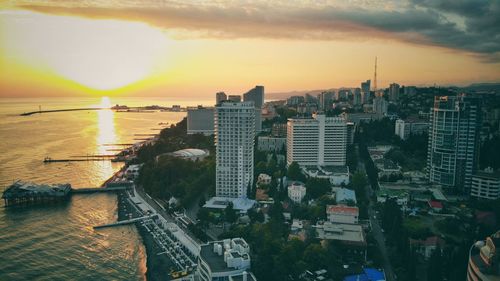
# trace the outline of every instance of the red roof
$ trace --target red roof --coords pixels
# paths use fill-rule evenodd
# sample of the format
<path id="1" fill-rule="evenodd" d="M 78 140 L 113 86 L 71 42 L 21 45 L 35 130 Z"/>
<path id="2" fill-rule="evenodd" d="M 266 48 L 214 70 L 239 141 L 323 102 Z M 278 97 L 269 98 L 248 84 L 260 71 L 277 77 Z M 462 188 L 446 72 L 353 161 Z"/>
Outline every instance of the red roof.
<path id="1" fill-rule="evenodd" d="M 431 208 L 438 209 L 442 209 L 443 207 L 442 203 L 438 201 L 428 201 L 428 203 Z"/>
<path id="2" fill-rule="evenodd" d="M 327 208 L 327 213 L 348 214 L 353 215 L 357 215 L 359 214 L 359 210 L 358 207 L 353 207 L 342 205 L 328 205 Z"/>

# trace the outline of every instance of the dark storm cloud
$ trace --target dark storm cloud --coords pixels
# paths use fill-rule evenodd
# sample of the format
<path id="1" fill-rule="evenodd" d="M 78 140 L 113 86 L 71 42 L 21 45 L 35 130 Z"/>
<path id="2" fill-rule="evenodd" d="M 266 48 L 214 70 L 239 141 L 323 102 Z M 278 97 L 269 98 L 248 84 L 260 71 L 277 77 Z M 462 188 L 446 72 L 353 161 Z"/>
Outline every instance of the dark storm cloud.
<path id="1" fill-rule="evenodd" d="M 114 5 L 99 1 L 79 3 L 60 1 L 51 1 L 31 2 L 19 5 L 25 8 L 41 12 L 59 14 L 71 14 L 95 18 L 114 18 L 140 21 L 171 30 L 189 31 L 188 36 L 193 36 L 228 38 L 278 38 L 328 40 L 343 38 L 392 38 L 410 43 L 437 46 L 470 52 L 476 55 L 485 61 L 494 62 L 500 61 L 500 0 L 410 0 L 410 2 L 394 2 L 388 7 L 384 1 L 368 6 L 364 3 L 347 6 L 341 2 L 305 2 L 246 2 L 233 1 L 225 2 L 191 2 L 170 2 L 158 1 L 134 2 L 121 1 Z"/>

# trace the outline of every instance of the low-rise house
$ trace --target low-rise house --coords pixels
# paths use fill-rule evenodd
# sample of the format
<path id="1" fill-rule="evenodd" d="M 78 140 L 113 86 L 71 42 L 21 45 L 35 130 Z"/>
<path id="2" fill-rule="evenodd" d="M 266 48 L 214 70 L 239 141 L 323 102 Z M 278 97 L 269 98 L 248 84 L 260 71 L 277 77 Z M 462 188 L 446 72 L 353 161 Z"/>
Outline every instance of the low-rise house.
<path id="1" fill-rule="evenodd" d="M 260 173 L 257 179 L 257 186 L 265 185 L 269 185 L 270 184 L 272 179 L 271 176 L 262 173 L 261 175 Z"/>
<path id="2" fill-rule="evenodd" d="M 445 244 L 444 240 L 436 236 L 433 236 L 429 237 L 424 240 L 420 240 L 410 239 L 410 246 L 411 248 L 416 250 L 417 253 L 421 255 L 426 259 L 430 258 L 432 254 L 438 247 L 442 250 Z"/>
<path id="3" fill-rule="evenodd" d="M 428 204 L 431 209 L 435 212 L 441 212 L 443 209 L 443 205 L 442 203 L 438 201 L 437 201 L 432 200 L 428 201 Z"/>
<path id="4" fill-rule="evenodd" d="M 358 223 L 359 211 L 358 207 L 352 207 L 344 205 L 328 205 L 326 208 L 327 218 L 329 222 L 334 223 L 341 223 L 356 224 Z"/>
<path id="5" fill-rule="evenodd" d="M 333 187 L 332 190 L 333 193 L 337 204 L 342 204 L 346 205 L 352 202 L 352 203 L 356 204 L 357 203 L 356 198 L 355 191 L 350 189 L 345 188 Z"/>
<path id="6" fill-rule="evenodd" d="M 350 181 L 349 177 L 350 175 L 348 166 L 307 166 L 302 168 L 303 173 L 309 177 L 325 179 L 329 180 L 330 183 L 335 186 L 348 185 Z"/>
<path id="7" fill-rule="evenodd" d="M 301 203 L 306 194 L 306 189 L 305 185 L 301 182 L 295 181 L 296 182 L 292 182 L 288 187 L 288 196 L 293 202 L 297 203 Z"/>
<path id="8" fill-rule="evenodd" d="M 409 195 L 408 191 L 404 190 L 396 189 L 390 189 L 381 187 L 380 189 L 376 191 L 377 201 L 379 203 L 385 203 L 388 199 L 392 200 L 396 200 L 396 202 L 403 210 L 408 208 L 407 207 L 409 199 Z"/>

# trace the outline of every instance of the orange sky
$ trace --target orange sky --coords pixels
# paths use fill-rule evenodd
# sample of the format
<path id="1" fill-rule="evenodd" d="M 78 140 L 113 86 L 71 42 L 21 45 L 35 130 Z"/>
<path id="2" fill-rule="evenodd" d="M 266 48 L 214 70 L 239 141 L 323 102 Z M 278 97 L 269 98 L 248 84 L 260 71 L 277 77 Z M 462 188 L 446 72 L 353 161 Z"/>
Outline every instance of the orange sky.
<path id="1" fill-rule="evenodd" d="M 500 63 L 490 60 L 473 46 L 468 50 L 450 47 L 430 40 L 421 34 L 387 32 L 379 28 L 341 21 L 323 24 L 320 20 L 301 23 L 273 22 L 269 34 L 262 24 L 234 22 L 234 29 L 222 29 L 218 26 L 204 25 L 206 15 L 200 15 L 199 21 L 158 23 L 158 19 L 129 13 L 113 14 L 71 12 L 12 5 L 4 5 L 0 13 L 0 97 L 43 96 L 120 95 L 126 96 L 207 97 L 221 90 L 231 93 L 241 93 L 257 84 L 265 86 L 268 93 L 285 91 L 359 86 L 361 81 L 373 78 L 374 57 L 378 56 L 378 87 L 384 87 L 393 82 L 408 85 L 456 84 L 461 85 L 476 82 L 500 82 Z M 322 29 L 332 24 L 339 24 L 337 29 Z"/>

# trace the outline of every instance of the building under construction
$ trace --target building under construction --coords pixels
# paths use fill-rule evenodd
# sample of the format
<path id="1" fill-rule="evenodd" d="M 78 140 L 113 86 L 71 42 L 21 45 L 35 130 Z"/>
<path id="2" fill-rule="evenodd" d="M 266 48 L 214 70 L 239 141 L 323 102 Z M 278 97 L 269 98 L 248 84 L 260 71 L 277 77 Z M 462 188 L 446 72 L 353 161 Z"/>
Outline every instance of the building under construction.
<path id="1" fill-rule="evenodd" d="M 67 199 L 70 194 L 71 188 L 71 184 L 56 184 L 52 185 L 31 183 L 18 180 L 4 190 L 2 197 L 5 203 L 5 206 L 9 206 L 21 204 L 30 204 L 63 200 Z"/>

